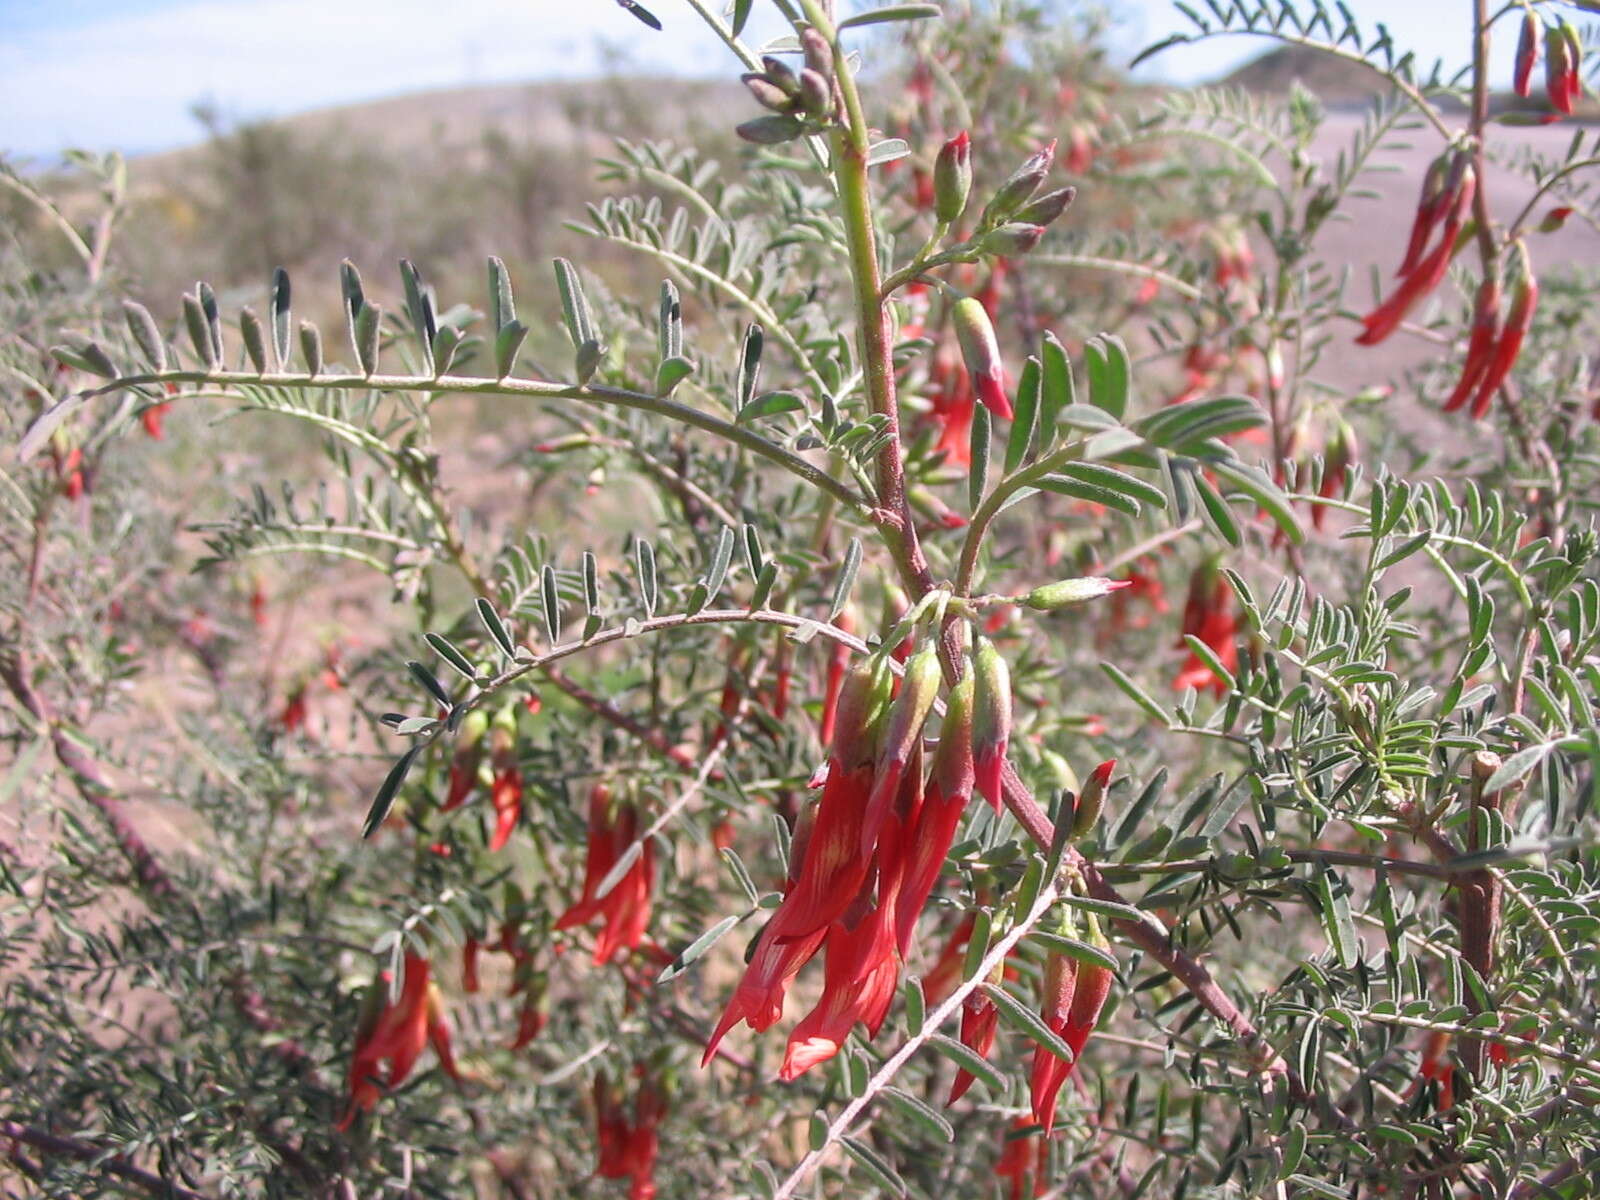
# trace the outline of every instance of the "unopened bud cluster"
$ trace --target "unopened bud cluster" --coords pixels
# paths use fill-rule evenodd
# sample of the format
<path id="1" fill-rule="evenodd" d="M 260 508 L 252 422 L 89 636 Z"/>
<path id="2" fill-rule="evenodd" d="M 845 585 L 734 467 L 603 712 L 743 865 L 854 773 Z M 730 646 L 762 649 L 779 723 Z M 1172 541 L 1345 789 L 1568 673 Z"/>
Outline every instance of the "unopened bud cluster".
<path id="1" fill-rule="evenodd" d="M 774 56 L 762 57 L 762 71 L 747 73 L 740 78 L 754 98 L 772 114 L 740 124 L 735 131 L 744 140 L 763 145 L 780 144 L 828 125 L 837 118 L 839 105 L 834 78 L 832 48 L 825 37 L 814 28 L 808 27 L 800 34 L 805 63 L 798 72 Z"/>

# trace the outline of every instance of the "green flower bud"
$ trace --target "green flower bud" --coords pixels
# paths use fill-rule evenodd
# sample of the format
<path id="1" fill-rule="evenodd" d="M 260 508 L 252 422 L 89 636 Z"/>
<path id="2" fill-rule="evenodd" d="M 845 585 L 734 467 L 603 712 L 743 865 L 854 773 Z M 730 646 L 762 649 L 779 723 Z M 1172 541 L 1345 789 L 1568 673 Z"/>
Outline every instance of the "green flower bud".
<path id="1" fill-rule="evenodd" d="M 966 206 L 972 182 L 969 133 L 962 131 L 944 144 L 937 157 L 934 170 L 935 214 L 938 221 L 951 225 L 959 219 Z"/>
<path id="2" fill-rule="evenodd" d="M 1053 612 L 1077 604 L 1099 598 L 1131 584 L 1132 580 L 1114 580 L 1109 578 L 1092 576 L 1063 580 L 1035 588 L 1020 599 L 1021 604 L 1036 611 Z"/>
<path id="3" fill-rule="evenodd" d="M 1056 143 L 1053 139 L 1048 145 L 1028 158 L 997 190 L 984 210 L 983 224 L 996 224 L 1010 217 L 1032 197 L 1042 183 L 1053 162 Z"/>

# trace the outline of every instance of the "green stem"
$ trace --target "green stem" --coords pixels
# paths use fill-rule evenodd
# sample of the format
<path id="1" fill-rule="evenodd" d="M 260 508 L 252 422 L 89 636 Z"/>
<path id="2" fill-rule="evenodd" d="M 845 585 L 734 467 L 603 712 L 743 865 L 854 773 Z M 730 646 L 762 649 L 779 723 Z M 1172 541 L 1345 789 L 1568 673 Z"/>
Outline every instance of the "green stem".
<path id="1" fill-rule="evenodd" d="M 990 524 L 1002 509 L 1010 496 L 1023 487 L 1028 486 L 1081 455 L 1084 444 L 1081 440 L 1071 443 L 1002 479 L 984 498 L 972 516 L 960 554 L 954 589 L 955 596 L 966 597 L 970 590 L 975 570 L 978 550 Z"/>
<path id="2" fill-rule="evenodd" d="M 365 390 L 406 391 L 431 394 L 457 393 L 575 400 L 647 412 L 709 432 L 775 463 L 846 505 L 854 514 L 878 520 L 867 498 L 802 457 L 742 426 L 664 397 L 603 386 L 584 386 L 518 379 L 495 380 L 457 376 L 325 375 L 259 375 L 248 372 L 180 370 L 133 375 L 78 395 L 86 399 L 145 384 L 178 383 L 229 386 L 266 386 L 334 390 Z M 890 522 L 885 532 L 896 532 Z"/>
<path id="3" fill-rule="evenodd" d="M 833 50 L 835 74 L 846 120 L 832 130 L 833 170 L 846 231 L 859 336 L 859 349 L 871 412 L 883 418 L 888 436 L 875 465 L 877 500 L 883 515 L 878 525 L 903 577 L 916 600 L 933 587 L 933 580 L 922 552 L 906 497 L 891 344 L 876 244 L 867 166 L 870 133 L 858 89 L 832 21 L 819 0 L 801 0 L 806 19 L 829 41 Z"/>

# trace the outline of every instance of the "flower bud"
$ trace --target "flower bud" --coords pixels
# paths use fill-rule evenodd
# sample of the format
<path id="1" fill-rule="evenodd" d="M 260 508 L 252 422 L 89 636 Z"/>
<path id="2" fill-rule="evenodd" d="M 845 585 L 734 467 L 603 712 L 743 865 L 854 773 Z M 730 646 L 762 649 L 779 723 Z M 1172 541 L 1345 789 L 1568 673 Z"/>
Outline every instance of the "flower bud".
<path id="1" fill-rule="evenodd" d="M 977 299 L 969 297 L 957 301 L 952 310 L 952 319 L 968 373 L 979 400 L 995 415 L 1008 420 L 1013 416 L 1011 402 L 1004 389 L 1004 378 L 999 349 L 988 313 Z"/>
<path id="2" fill-rule="evenodd" d="M 835 105 L 831 81 L 821 73 L 808 67 L 799 73 L 801 107 L 812 116 L 824 119 L 833 116 Z"/>
<path id="3" fill-rule="evenodd" d="M 978 638 L 974 657 L 974 709 L 972 726 L 975 785 L 998 814 L 1002 803 L 1001 781 L 1012 721 L 1012 701 L 1008 666 L 988 638 Z"/>
<path id="4" fill-rule="evenodd" d="M 762 73 L 747 73 L 741 76 L 741 80 L 752 95 L 762 106 L 779 113 L 789 113 L 793 111 L 796 99 Z"/>
<path id="5" fill-rule="evenodd" d="M 1078 972 L 1077 960 L 1053 950 L 1046 959 L 1042 993 L 1041 1016 L 1052 1029 L 1059 1029 L 1067 1019 L 1071 1011 Z"/>
<path id="6" fill-rule="evenodd" d="M 1100 764 L 1092 773 L 1082 790 L 1073 813 L 1071 832 L 1071 840 L 1077 840 L 1090 832 L 1099 818 L 1108 784 L 1116 763 L 1114 759 Z"/>
<path id="7" fill-rule="evenodd" d="M 1569 99 L 1569 103 L 1575 107 L 1577 101 L 1582 94 L 1581 69 L 1583 57 L 1583 48 L 1578 28 L 1570 21 L 1563 18 L 1560 24 L 1561 35 L 1567 51 L 1568 67 L 1566 78 Z"/>
<path id="8" fill-rule="evenodd" d="M 1059 218 L 1074 201 L 1076 193 L 1076 187 L 1068 186 L 1047 193 L 1031 201 L 1013 215 L 1013 220 L 1020 223 L 1047 226 Z"/>
<path id="9" fill-rule="evenodd" d="M 1531 10 L 1525 10 L 1523 17 L 1515 59 L 1514 78 L 1514 89 L 1517 95 L 1525 97 L 1531 94 L 1531 74 L 1537 57 L 1539 37 L 1539 22 Z"/>
<path id="10" fill-rule="evenodd" d="M 1043 225 L 1009 222 L 1000 226 L 984 236 L 977 247 L 981 253 L 1000 257 L 1018 257 L 1028 254 L 1037 246 L 1045 231 Z"/>
<path id="11" fill-rule="evenodd" d="M 983 223 L 987 225 L 996 224 L 1007 219 L 1032 197 L 1045 178 L 1053 162 L 1056 143 L 1053 139 L 1049 144 L 1031 156 L 997 189 L 983 212 Z"/>
<path id="12" fill-rule="evenodd" d="M 799 38 L 804 55 L 807 67 L 831 81 L 834 72 L 833 49 L 826 37 L 815 26 L 808 26 L 800 31 Z"/>
<path id="13" fill-rule="evenodd" d="M 1547 26 L 1544 33 L 1546 93 L 1551 106 L 1559 112 L 1568 115 L 1573 114 L 1575 98 L 1569 77 L 1577 68 L 1570 60 L 1570 43 L 1560 25 Z"/>
<path id="14" fill-rule="evenodd" d="M 944 143 L 937 157 L 934 170 L 935 214 L 937 220 L 944 224 L 952 224 L 958 220 L 965 208 L 971 188 L 972 176 L 970 157 L 970 136 L 965 130 Z"/>
<path id="15" fill-rule="evenodd" d="M 796 73 L 781 60 L 771 56 L 764 56 L 761 61 L 765 78 L 791 98 L 799 97 L 800 85 Z"/>
<path id="16" fill-rule="evenodd" d="M 1109 578 L 1090 576 L 1063 580 L 1036 588 L 1020 599 L 1020 603 L 1029 608 L 1046 612 L 1053 612 L 1077 604 L 1102 597 L 1112 592 L 1131 585 L 1132 580 L 1114 580 Z"/>
<path id="17" fill-rule="evenodd" d="M 1538 232 L 1547 234 L 1560 231 L 1574 210 L 1572 206 L 1556 206 L 1547 211 L 1537 228 Z"/>
<path id="18" fill-rule="evenodd" d="M 974 683 L 970 662 L 962 679 L 949 694 L 930 773 L 931 784 L 947 800 L 959 797 L 964 801 L 971 795 L 974 784 L 973 747 L 972 743 Z"/>

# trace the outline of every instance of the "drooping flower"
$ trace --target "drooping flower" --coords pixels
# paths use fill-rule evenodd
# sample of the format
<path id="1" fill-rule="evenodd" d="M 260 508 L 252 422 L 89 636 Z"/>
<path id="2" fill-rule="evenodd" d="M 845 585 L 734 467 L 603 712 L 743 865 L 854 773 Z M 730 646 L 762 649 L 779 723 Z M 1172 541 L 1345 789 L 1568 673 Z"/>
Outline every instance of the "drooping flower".
<path id="1" fill-rule="evenodd" d="M 1045 1189 L 1043 1171 L 1046 1145 L 1030 1117 L 1022 1116 L 1014 1119 L 1006 1136 L 1002 1153 L 994 1169 L 995 1177 L 1010 1180 L 1009 1200 L 1023 1200 L 1029 1178 L 1033 1178 L 1033 1195 L 1041 1195 Z"/>
<path id="2" fill-rule="evenodd" d="M 998 1009 L 990 998 L 982 991 L 972 991 L 963 1002 L 959 1034 L 959 1041 L 982 1058 L 987 1058 L 993 1048 L 998 1026 Z M 957 1071 L 946 1104 L 953 1104 L 963 1096 L 975 1080 L 975 1076 L 963 1067 Z"/>
<path id="3" fill-rule="evenodd" d="M 1355 339 L 1358 344 L 1373 345 L 1383 341 L 1395 331 L 1409 311 L 1422 299 L 1436 288 L 1446 273 L 1457 246 L 1459 236 L 1470 214 L 1476 187 L 1475 175 L 1466 155 L 1458 155 L 1450 171 L 1441 200 L 1444 216 L 1440 239 L 1435 248 L 1417 261 L 1393 294 L 1363 319 L 1363 330 Z"/>
<path id="4" fill-rule="evenodd" d="M 1212 566 L 1201 566 L 1192 574 L 1181 634 L 1193 636 L 1209 648 L 1226 670 L 1232 673 L 1238 666 L 1237 627 L 1231 606 L 1232 592 L 1225 578 Z M 1190 648 L 1173 686 L 1175 690 L 1210 688 L 1219 695 L 1226 693 L 1227 684 Z M 1187 642 L 1180 639 L 1180 646 L 1187 646 Z"/>
<path id="5" fill-rule="evenodd" d="M 659 1149 L 658 1127 L 666 1112 L 665 1097 L 657 1082 L 643 1070 L 634 1099 L 632 1118 L 628 1114 L 621 1085 L 611 1083 L 603 1072 L 597 1074 L 593 1087 L 596 1118 L 597 1174 L 601 1178 L 630 1180 L 629 1200 L 651 1200 L 657 1194 L 653 1176 Z"/>
<path id="6" fill-rule="evenodd" d="M 608 963 L 620 949 L 637 950 L 643 942 L 651 910 L 654 879 L 654 840 L 646 837 L 639 846 L 639 808 L 628 802 L 613 804 L 610 789 L 597 783 L 590 792 L 588 837 L 581 897 L 559 917 L 553 928 L 557 931 L 584 925 L 598 916 L 604 921 L 596 939 L 592 960 L 595 965 Z M 609 890 L 600 895 L 599 888 L 627 854 L 632 854 L 632 862 Z"/>
<path id="7" fill-rule="evenodd" d="M 430 964 L 425 957 L 408 951 L 405 955 L 400 996 L 391 1002 L 389 992 L 392 979 L 388 972 L 381 973 L 367 991 L 358 1025 L 348 1080 L 348 1104 L 335 1128 L 346 1131 L 360 1112 L 372 1109 L 386 1088 L 391 1090 L 405 1081 L 428 1042 L 430 1030 Z M 386 1079 L 380 1073 L 385 1061 L 389 1066 Z"/>
<path id="8" fill-rule="evenodd" d="M 442 807 L 446 812 L 459 807 L 467 798 L 477 783 L 478 774 L 483 758 L 483 740 L 488 730 L 489 720 L 487 712 L 480 708 L 473 708 L 462 720 L 460 733 L 450 767 L 446 799 Z"/>
<path id="9" fill-rule="evenodd" d="M 1036 1052 L 1030 1090 L 1034 1116 L 1048 1137 L 1053 1127 L 1059 1090 L 1078 1064 L 1084 1048 L 1095 1029 L 1115 976 L 1111 968 L 1100 962 L 1078 962 L 1053 953 L 1047 965 L 1043 1019 L 1064 1040 L 1072 1053 L 1072 1062 L 1065 1062 L 1041 1046 Z M 1087 942 L 1109 953 L 1109 945 L 1094 914 L 1090 913 Z"/>
<path id="10" fill-rule="evenodd" d="M 1519 241 L 1517 245 L 1516 275 L 1511 308 L 1484 364 L 1472 405 L 1473 419 L 1481 419 L 1486 415 L 1495 395 L 1508 379 L 1531 325 L 1539 294 L 1539 285 L 1523 244 Z"/>
<path id="11" fill-rule="evenodd" d="M 495 827 L 488 848 L 493 852 L 503 848 L 520 822 L 522 813 L 523 781 L 516 755 L 516 719 L 514 707 L 508 705 L 494 716 L 489 733 L 490 766 L 493 772 L 491 799 L 495 817 Z"/>
<path id="12" fill-rule="evenodd" d="M 1531 92 L 1531 74 L 1537 58 L 1540 38 L 1538 21 L 1531 9 L 1525 9 L 1523 16 L 1515 58 L 1513 86 L 1517 95 L 1527 97 Z"/>
<path id="13" fill-rule="evenodd" d="M 969 377 L 978 399 L 996 416 L 1008 420 L 1013 416 L 1012 404 L 1006 392 L 1004 370 L 993 326 L 982 302 L 975 297 L 964 297 L 956 302 L 952 309 L 952 320 Z"/>

